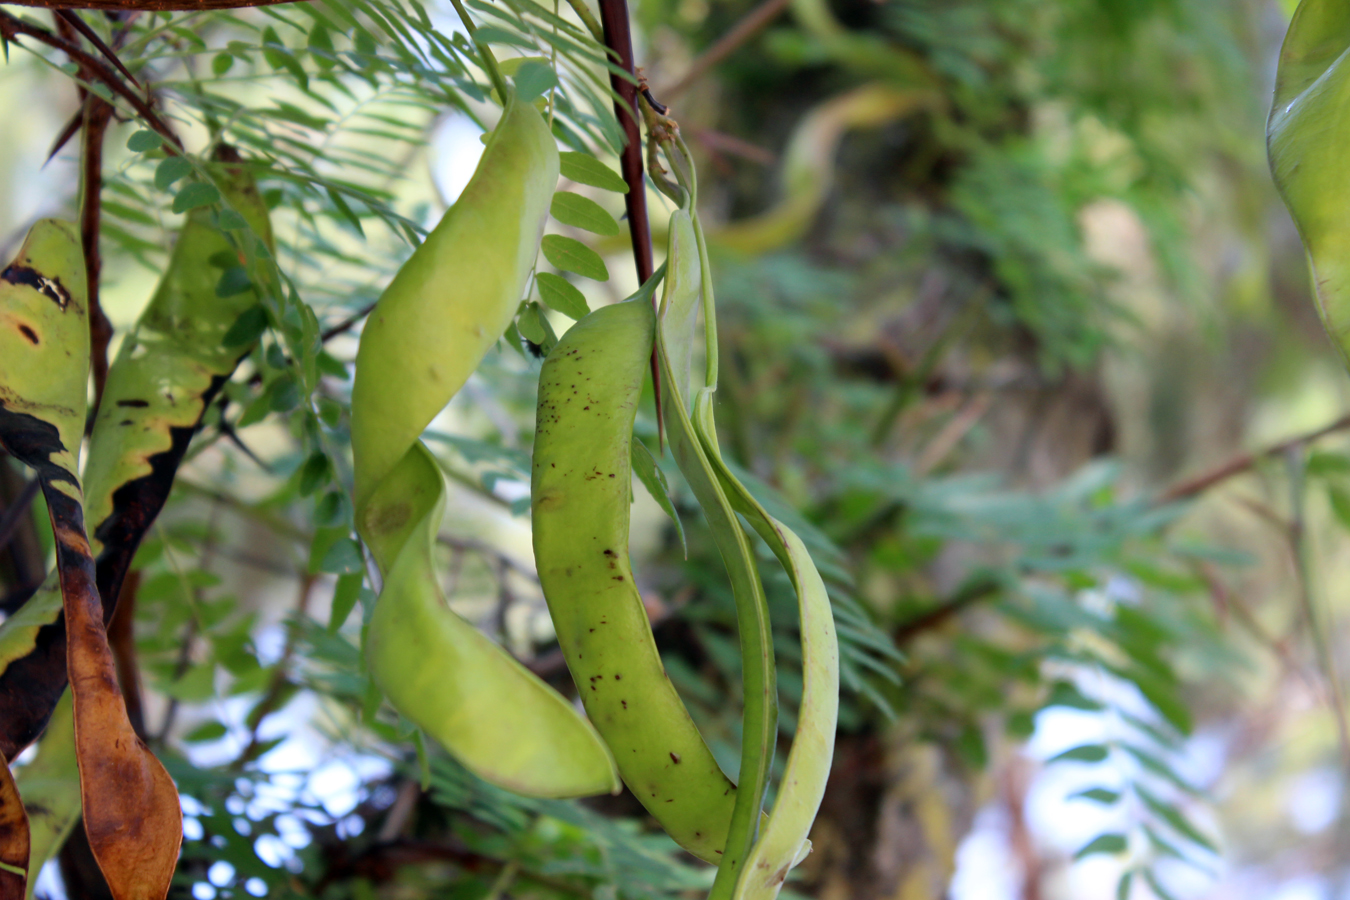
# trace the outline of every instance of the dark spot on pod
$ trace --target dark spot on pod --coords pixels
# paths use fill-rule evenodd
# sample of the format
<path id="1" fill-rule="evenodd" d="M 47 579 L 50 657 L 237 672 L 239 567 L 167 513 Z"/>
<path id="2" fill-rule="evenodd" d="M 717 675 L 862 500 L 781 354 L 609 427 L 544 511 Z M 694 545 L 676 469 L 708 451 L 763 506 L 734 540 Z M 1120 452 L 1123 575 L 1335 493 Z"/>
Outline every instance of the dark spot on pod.
<path id="1" fill-rule="evenodd" d="M 615 557 L 618 555 L 611 549 L 605 549 L 603 552 L 604 555 L 610 557 Z"/>
<path id="2" fill-rule="evenodd" d="M 613 580 L 621 582 L 625 580 L 623 576 L 619 575 L 620 576 L 615 576 L 614 575 Z"/>
<path id="3" fill-rule="evenodd" d="M 130 426 L 134 424 L 133 420 L 125 419 L 118 424 L 121 426 Z"/>
<path id="4" fill-rule="evenodd" d="M 595 632 L 595 628 L 591 628 L 588 630 L 590 634 Z"/>
<path id="5" fill-rule="evenodd" d="M 142 408 L 146 408 L 150 405 L 148 401 L 141 399 L 131 399 L 127 400 L 120 400 L 116 402 L 119 407 Z"/>
<path id="6" fill-rule="evenodd" d="M 24 336 L 28 340 L 34 345 L 38 345 L 40 341 L 36 333 L 26 324 L 19 325 L 19 330 Z"/>
<path id="7" fill-rule="evenodd" d="M 614 676 L 614 680 L 618 681 L 622 678 L 621 674 L 615 674 Z"/>
<path id="8" fill-rule="evenodd" d="M 626 700 L 621 700 L 622 707 L 627 710 L 627 704 Z"/>
<path id="9" fill-rule="evenodd" d="M 608 477 L 611 478 L 615 478 L 615 474 L 614 473 L 610 473 Z"/>
<path id="10" fill-rule="evenodd" d="M 679 764 L 681 761 L 681 757 L 676 753 L 672 751 L 669 754 L 672 760 L 675 764 Z"/>

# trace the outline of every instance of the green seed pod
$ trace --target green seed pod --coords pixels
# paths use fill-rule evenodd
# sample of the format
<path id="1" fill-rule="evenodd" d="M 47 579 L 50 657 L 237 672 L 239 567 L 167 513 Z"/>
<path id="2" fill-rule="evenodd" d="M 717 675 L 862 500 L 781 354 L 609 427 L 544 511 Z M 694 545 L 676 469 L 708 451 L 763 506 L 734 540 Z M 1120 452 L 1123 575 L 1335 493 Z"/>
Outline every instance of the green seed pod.
<path id="1" fill-rule="evenodd" d="M 535 257 L 560 167 L 554 139 L 534 106 L 512 100 L 490 137 L 476 171 L 460 197 L 386 288 L 363 330 L 357 358 L 352 403 L 352 439 L 355 468 L 355 504 L 359 515 L 377 484 L 393 470 L 430 421 L 457 392 L 512 321 Z"/>
<path id="2" fill-rule="evenodd" d="M 386 578 L 366 636 L 366 657 L 371 675 L 395 708 L 482 778 L 517 792 L 555 798 L 616 791 L 619 783 L 612 756 L 592 727 L 569 703 L 449 608 L 438 587 L 431 549 L 444 509 L 445 485 L 433 458 L 417 437 L 462 385 L 512 321 L 536 255 L 559 165 L 553 137 L 534 107 L 511 99 L 465 192 L 385 290 L 362 335 L 351 404 L 357 527 Z"/>
<path id="3" fill-rule="evenodd" d="M 719 862 L 734 804 L 734 784 L 722 772 L 664 670 L 628 558 L 632 428 L 654 337 L 654 314 L 643 296 L 594 311 L 567 331 L 541 369 L 532 475 L 533 544 L 539 576 L 563 653 L 589 715 L 614 754 L 623 779 L 643 805 L 681 846 L 708 862 Z"/>
<path id="4" fill-rule="evenodd" d="M 691 422 L 690 359 L 698 309 L 704 308 L 708 357 L 704 383 L 715 383 L 716 359 L 711 305 L 706 302 L 708 285 L 694 221 L 689 214 L 677 210 L 670 222 L 668 264 L 673 277 L 665 285 L 657 331 L 657 345 L 663 383 L 663 409 L 666 431 L 676 461 L 702 509 L 729 575 L 735 600 L 743 670 L 744 709 L 740 777 L 728 835 L 711 897 L 730 897 L 736 879 L 752 847 L 761 817 L 762 802 L 776 742 L 777 708 L 776 672 L 767 603 L 748 539 Z"/>
<path id="5" fill-rule="evenodd" d="M 1341 0 L 1304 0 L 1294 13 L 1281 51 L 1272 109 L 1267 126 L 1269 162 L 1273 178 L 1307 249 L 1313 288 L 1324 327 L 1342 355 L 1343 362 L 1350 365 L 1350 211 L 1345 202 L 1347 181 L 1344 149 L 1350 145 L 1350 60 L 1345 52 L 1350 45 L 1350 9 Z"/>

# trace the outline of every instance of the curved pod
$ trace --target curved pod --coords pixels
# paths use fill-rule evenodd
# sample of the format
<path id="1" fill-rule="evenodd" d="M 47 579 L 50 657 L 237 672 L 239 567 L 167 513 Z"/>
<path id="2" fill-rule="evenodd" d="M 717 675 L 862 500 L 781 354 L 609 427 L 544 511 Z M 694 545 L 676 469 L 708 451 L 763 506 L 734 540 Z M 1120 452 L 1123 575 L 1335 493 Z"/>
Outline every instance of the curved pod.
<path id="1" fill-rule="evenodd" d="M 629 555 L 632 428 L 654 337 L 654 316 L 649 304 L 641 298 L 595 310 L 567 331 L 541 369 L 532 475 L 533 544 L 539 576 L 563 653 L 590 717 L 613 752 L 622 777 L 637 798 L 679 844 L 702 859 L 718 863 L 734 806 L 735 786 L 721 770 L 665 672 L 632 571 Z"/>
<path id="2" fill-rule="evenodd" d="M 483 779 L 520 793 L 550 797 L 582 796 L 618 790 L 618 777 L 611 755 L 595 730 L 569 703 L 448 607 L 437 582 L 431 548 L 444 510 L 445 485 L 436 463 L 417 437 L 469 377 L 512 320 L 536 256 L 559 166 L 554 139 L 535 108 L 511 98 L 464 193 L 386 288 L 364 329 L 358 352 L 352 406 L 356 525 L 385 577 L 367 636 L 366 657 L 370 673 L 395 708 Z"/>

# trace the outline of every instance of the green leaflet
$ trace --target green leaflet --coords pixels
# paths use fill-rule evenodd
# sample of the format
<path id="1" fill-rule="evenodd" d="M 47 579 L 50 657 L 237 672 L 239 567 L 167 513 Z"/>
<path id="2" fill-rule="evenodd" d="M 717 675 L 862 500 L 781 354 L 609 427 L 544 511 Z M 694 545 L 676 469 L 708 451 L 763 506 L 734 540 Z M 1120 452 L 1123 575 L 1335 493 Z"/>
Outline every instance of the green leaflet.
<path id="1" fill-rule="evenodd" d="M 384 291 L 363 332 L 358 353 L 352 404 L 356 523 L 385 579 L 367 634 L 365 650 L 370 675 L 398 711 L 431 736 L 474 773 L 499 786 L 535 796 L 570 797 L 618 790 L 615 762 L 597 733 L 565 700 L 448 607 L 435 572 L 431 549 L 445 509 L 445 485 L 435 461 L 418 436 L 458 390 L 511 323 L 536 257 L 559 167 L 554 139 L 534 107 L 511 98 L 465 191 Z"/>
<path id="2" fill-rule="evenodd" d="M 1295 12 L 1281 51 L 1274 100 L 1267 127 L 1269 161 L 1274 180 L 1295 222 L 1307 251 L 1316 298 L 1324 326 L 1345 360 L 1350 364 L 1350 209 L 1344 201 L 1350 186 L 1350 168 L 1346 164 L 1346 147 L 1350 146 L 1350 66 L 1346 52 L 1350 47 L 1350 6 L 1339 0 L 1304 0 Z"/>

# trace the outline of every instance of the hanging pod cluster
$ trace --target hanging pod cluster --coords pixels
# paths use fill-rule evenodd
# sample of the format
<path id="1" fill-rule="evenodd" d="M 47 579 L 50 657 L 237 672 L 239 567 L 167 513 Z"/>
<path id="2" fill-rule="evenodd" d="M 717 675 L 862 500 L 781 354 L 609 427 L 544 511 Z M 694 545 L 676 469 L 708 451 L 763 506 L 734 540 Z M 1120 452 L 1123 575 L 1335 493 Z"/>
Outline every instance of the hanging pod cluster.
<path id="1" fill-rule="evenodd" d="M 139 543 L 167 499 L 178 466 L 211 400 L 256 342 L 256 332 L 234 344 L 235 324 L 258 309 L 262 285 L 221 295 L 216 288 L 225 269 L 242 262 L 239 243 L 254 249 L 253 278 L 270 278 L 271 236 L 266 207 L 247 169 L 223 146 L 209 172 L 227 207 L 242 218 L 244 241 L 232 240 L 216 224 L 216 212 L 204 207 L 189 213 L 159 287 L 112 365 L 93 429 L 81 485 L 77 456 L 86 419 L 89 343 L 83 259 L 74 226 L 46 220 L 33 228 L 19 256 L 0 276 L 0 438 L 8 452 L 34 469 L 43 487 L 57 540 L 57 567 L 36 594 L 0 627 L 0 748 L 7 763 L 41 734 L 37 757 L 18 772 L 17 796 L 6 765 L 0 771 L 0 900 L 20 897 L 81 817 L 96 859 L 116 900 L 154 900 L 166 895 L 182 839 L 178 796 L 168 774 L 132 730 L 117 683 L 104 629 Z"/>
<path id="2" fill-rule="evenodd" d="M 573 326 L 553 349 L 541 370 L 532 479 L 533 536 L 539 575 L 562 649 L 586 709 L 614 756 L 625 783 L 674 839 L 691 852 L 719 866 L 712 898 L 770 898 L 776 896 L 789 870 L 810 849 L 807 836 L 820 803 L 830 767 L 838 703 L 838 647 L 824 585 L 800 538 L 768 514 L 723 462 L 717 442 L 712 403 L 717 381 L 716 321 L 707 255 L 697 214 L 693 169 L 672 121 L 665 122 L 665 149 L 681 182 L 668 191 L 679 206 L 672 215 L 660 310 L 654 314 L 646 299 L 656 285 L 648 284 L 630 301 L 597 310 Z M 739 786 L 723 774 L 664 671 L 633 577 L 628 551 L 632 429 L 645 368 L 654 344 L 659 358 L 666 429 L 676 461 L 703 511 L 728 571 L 736 603 L 743 666 L 745 707 Z M 768 609 L 751 546 L 738 516 L 743 516 L 779 559 L 798 594 L 804 662 L 804 691 L 798 727 L 774 807 L 765 818 L 761 811 L 776 739 L 777 689 Z M 696 373 L 692 361 L 701 326 L 705 367 Z"/>

